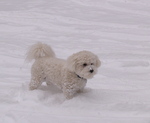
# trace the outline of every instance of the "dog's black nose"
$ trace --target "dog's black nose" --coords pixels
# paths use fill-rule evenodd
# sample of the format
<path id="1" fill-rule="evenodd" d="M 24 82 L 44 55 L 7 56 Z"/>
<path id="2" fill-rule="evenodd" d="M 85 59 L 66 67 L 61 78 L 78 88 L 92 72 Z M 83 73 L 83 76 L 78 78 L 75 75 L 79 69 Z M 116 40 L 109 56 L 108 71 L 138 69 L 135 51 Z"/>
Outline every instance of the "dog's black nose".
<path id="1" fill-rule="evenodd" d="M 95 70 L 90 70 L 91 73 L 95 72 L 93 71 Z"/>

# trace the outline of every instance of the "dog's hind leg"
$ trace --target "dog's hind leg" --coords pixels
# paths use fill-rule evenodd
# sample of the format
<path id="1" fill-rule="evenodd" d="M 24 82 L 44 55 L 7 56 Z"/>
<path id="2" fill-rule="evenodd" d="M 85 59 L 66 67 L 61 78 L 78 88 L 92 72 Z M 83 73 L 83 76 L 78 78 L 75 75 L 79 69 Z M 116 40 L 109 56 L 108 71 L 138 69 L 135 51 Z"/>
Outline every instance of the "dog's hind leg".
<path id="1" fill-rule="evenodd" d="M 29 85 L 29 89 L 32 90 L 37 89 L 42 83 L 43 82 L 40 76 L 36 77 L 32 77 Z"/>
<path id="2" fill-rule="evenodd" d="M 35 62 L 32 67 L 31 70 L 31 80 L 29 85 L 29 89 L 32 90 L 36 89 L 41 85 L 44 80 L 44 73 L 40 62 L 39 61 L 35 61 Z"/>

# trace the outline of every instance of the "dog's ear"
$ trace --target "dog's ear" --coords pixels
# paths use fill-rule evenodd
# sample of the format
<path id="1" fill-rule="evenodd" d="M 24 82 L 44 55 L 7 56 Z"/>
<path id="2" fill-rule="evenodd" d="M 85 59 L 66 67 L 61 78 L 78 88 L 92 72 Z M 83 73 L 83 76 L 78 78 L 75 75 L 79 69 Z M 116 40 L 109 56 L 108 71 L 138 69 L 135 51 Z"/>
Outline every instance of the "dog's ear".
<path id="1" fill-rule="evenodd" d="M 100 68 L 101 62 L 98 57 L 97 55 L 96 57 L 96 65 L 98 68 L 99 66 Z"/>
<path id="2" fill-rule="evenodd" d="M 71 55 L 70 57 L 68 57 L 66 66 L 71 72 L 75 72 L 76 66 L 76 54 Z"/>

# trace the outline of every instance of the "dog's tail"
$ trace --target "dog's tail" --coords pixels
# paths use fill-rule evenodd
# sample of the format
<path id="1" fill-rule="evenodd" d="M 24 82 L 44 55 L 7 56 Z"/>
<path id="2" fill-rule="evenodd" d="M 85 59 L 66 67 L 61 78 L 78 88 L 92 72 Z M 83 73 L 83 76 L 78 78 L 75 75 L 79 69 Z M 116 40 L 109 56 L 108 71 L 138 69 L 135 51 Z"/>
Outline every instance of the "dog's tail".
<path id="1" fill-rule="evenodd" d="M 26 61 L 27 60 L 28 61 L 32 61 L 34 58 L 36 60 L 43 57 L 55 57 L 55 54 L 52 49 L 49 45 L 45 44 L 39 42 L 39 43 L 32 45 L 27 53 Z"/>

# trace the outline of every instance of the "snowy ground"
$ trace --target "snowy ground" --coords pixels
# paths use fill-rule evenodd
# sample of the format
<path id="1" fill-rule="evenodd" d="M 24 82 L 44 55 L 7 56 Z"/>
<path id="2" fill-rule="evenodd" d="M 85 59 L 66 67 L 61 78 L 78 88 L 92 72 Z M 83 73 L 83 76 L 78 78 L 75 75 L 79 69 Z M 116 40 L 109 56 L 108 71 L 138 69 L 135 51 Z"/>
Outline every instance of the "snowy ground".
<path id="1" fill-rule="evenodd" d="M 0 3 L 0 84 L 0 123 L 150 123 L 150 0 L 1 0 Z M 70 100 L 65 100 L 61 91 L 55 88 L 50 88 L 44 85 L 36 91 L 28 91 L 28 83 L 30 79 L 30 70 L 31 64 L 27 64 L 24 62 L 25 58 L 25 54 L 29 46 L 39 41 L 46 43 L 52 46 L 58 57 L 66 59 L 71 54 L 81 50 L 89 50 L 98 55 L 102 62 L 102 64 L 97 75 L 93 79 L 89 80 L 84 92 L 84 93 L 76 95 L 76 97 Z"/>

